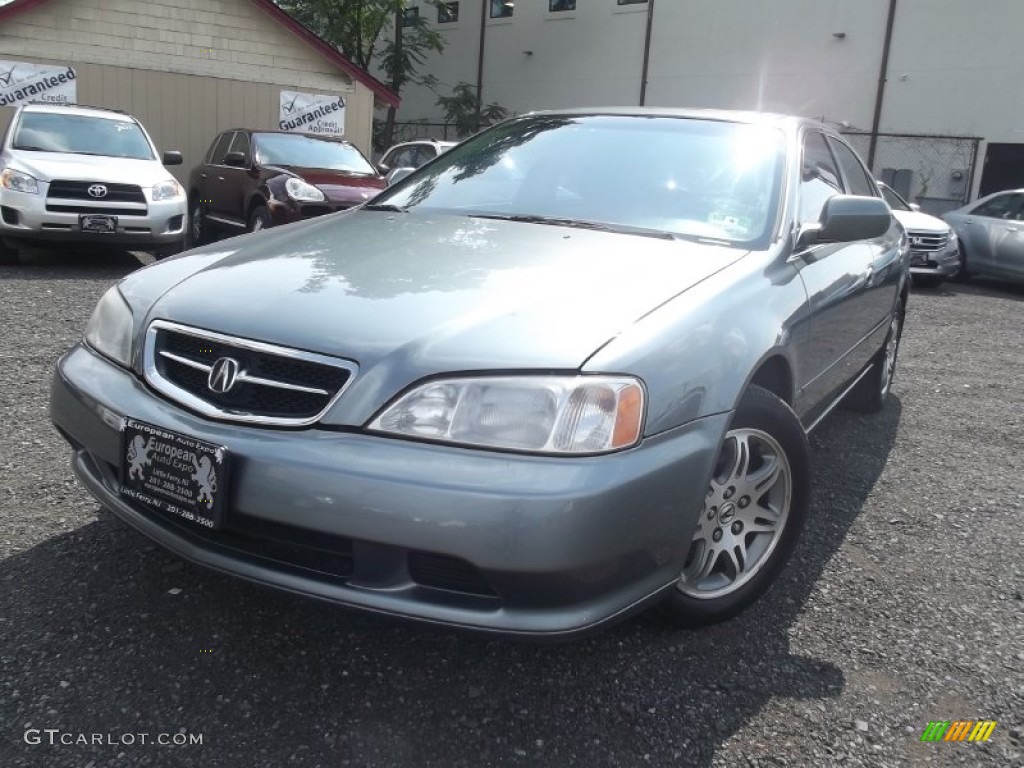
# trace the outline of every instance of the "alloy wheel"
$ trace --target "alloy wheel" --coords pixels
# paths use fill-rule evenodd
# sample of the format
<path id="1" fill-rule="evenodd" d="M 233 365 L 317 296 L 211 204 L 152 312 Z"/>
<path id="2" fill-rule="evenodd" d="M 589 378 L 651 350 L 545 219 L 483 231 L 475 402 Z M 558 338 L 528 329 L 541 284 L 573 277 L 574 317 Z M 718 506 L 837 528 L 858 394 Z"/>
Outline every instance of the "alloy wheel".
<path id="1" fill-rule="evenodd" d="M 881 391 L 883 397 L 887 396 L 890 390 L 895 370 L 901 327 L 901 315 L 898 310 L 893 317 L 890 326 L 885 349 L 885 356 L 881 379 Z"/>
<path id="2" fill-rule="evenodd" d="M 785 528 L 792 498 L 793 480 L 789 461 L 779 442 L 768 433 L 757 429 L 745 428 L 728 431 L 707 494 L 703 510 L 677 588 L 686 595 L 702 599 L 718 598 L 732 593 L 748 582 L 768 560 L 778 543 Z"/>

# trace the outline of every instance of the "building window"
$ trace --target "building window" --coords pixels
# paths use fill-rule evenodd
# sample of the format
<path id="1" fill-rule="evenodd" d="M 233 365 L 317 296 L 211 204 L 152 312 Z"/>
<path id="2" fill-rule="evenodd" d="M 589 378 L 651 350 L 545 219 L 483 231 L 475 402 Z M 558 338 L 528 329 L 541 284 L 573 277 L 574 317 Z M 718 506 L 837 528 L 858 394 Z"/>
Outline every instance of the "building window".
<path id="1" fill-rule="evenodd" d="M 404 10 L 403 17 L 403 27 L 410 27 L 416 25 L 419 17 L 419 7 L 409 7 Z"/>
<path id="2" fill-rule="evenodd" d="M 514 0 L 491 0 L 490 7 L 490 18 L 509 18 L 513 16 L 514 8 Z"/>
<path id="3" fill-rule="evenodd" d="M 459 21 L 459 2 L 444 2 L 437 6 L 438 15 L 437 20 L 439 24 L 448 23 L 454 23 Z"/>
<path id="4" fill-rule="evenodd" d="M 576 0 L 549 0 L 549 12 L 576 11 Z"/>

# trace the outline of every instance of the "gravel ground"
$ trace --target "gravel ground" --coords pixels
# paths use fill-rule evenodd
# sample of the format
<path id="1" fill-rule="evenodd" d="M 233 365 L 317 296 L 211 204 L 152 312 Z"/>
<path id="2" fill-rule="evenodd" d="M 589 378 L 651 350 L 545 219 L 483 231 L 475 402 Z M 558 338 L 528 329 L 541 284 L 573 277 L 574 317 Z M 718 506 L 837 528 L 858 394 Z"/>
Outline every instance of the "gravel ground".
<path id="1" fill-rule="evenodd" d="M 47 420 L 47 388 L 54 360 L 80 334 L 95 301 L 115 279 L 140 265 L 128 254 L 85 264 L 72 255 L 51 255 L 19 268 L 0 268 L 0 586 L 0 766 L 473 766 L 824 766 L 1024 766 L 1024 563 L 1020 522 L 1024 508 L 1023 292 L 989 284 L 956 285 L 913 295 L 894 394 L 884 414 L 868 417 L 838 411 L 813 437 L 816 483 L 810 525 L 784 577 L 763 601 L 731 623 L 697 632 L 675 633 L 638 617 L 593 639 L 568 645 L 533 646 L 394 622 L 272 592 L 178 562 L 100 509 L 72 478 L 67 450 Z M 123 734 L 198 733 L 203 745 L 57 745 L 24 743 L 30 727 L 118 740 Z M 983 718 L 999 722 L 988 744 L 919 743 L 928 720 Z"/>

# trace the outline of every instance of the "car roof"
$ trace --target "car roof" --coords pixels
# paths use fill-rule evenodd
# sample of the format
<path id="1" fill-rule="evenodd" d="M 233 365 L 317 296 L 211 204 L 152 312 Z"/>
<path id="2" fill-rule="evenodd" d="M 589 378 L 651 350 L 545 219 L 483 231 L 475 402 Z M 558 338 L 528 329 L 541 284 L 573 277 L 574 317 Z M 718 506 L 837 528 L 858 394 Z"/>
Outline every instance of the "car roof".
<path id="1" fill-rule="evenodd" d="M 56 104 L 30 103 L 21 107 L 21 112 L 60 114 L 68 114 L 103 118 L 128 122 L 137 122 L 133 116 L 121 110 L 73 104 Z"/>
<path id="2" fill-rule="evenodd" d="M 218 132 L 218 135 L 231 132 L 245 132 L 251 134 L 265 134 L 282 135 L 299 136 L 333 142 L 334 143 L 342 143 L 351 145 L 351 142 L 342 137 L 304 132 L 276 130 L 274 129 L 256 129 L 240 127 L 232 127 Z"/>
<path id="3" fill-rule="evenodd" d="M 836 129 L 818 120 L 799 116 L 776 113 L 741 110 L 705 109 L 664 107 L 593 107 L 552 110 L 543 110 L 526 113 L 523 117 L 536 116 L 618 116 L 686 118 L 738 123 L 775 125 L 792 129 L 804 125 L 826 130 L 835 133 Z"/>

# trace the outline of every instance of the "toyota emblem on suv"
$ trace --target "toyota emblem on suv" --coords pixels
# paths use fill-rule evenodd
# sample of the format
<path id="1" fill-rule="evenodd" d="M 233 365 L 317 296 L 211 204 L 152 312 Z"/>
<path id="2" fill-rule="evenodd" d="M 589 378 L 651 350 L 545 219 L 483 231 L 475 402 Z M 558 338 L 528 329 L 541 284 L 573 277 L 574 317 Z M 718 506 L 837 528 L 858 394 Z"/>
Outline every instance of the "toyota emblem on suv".
<path id="1" fill-rule="evenodd" d="M 90 196 L 94 198 L 103 198 L 107 196 L 108 192 L 108 188 L 102 184 L 94 184 L 88 187 L 87 191 Z"/>
<path id="2" fill-rule="evenodd" d="M 224 394 L 230 391 L 235 384 L 239 373 L 239 362 L 229 357 L 222 357 L 215 361 L 209 373 L 207 385 L 209 390 L 218 394 Z"/>

